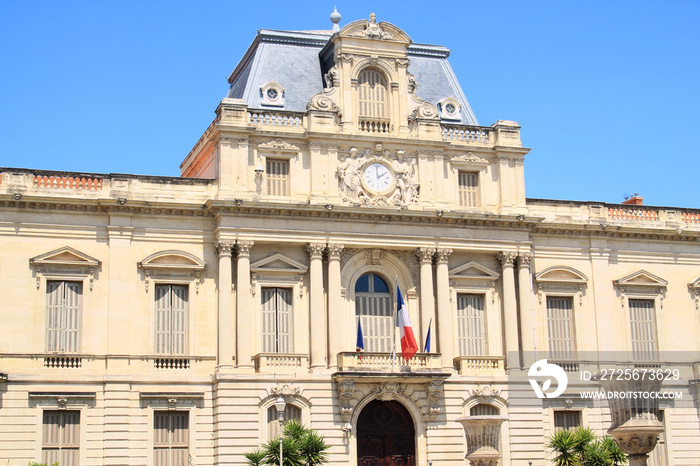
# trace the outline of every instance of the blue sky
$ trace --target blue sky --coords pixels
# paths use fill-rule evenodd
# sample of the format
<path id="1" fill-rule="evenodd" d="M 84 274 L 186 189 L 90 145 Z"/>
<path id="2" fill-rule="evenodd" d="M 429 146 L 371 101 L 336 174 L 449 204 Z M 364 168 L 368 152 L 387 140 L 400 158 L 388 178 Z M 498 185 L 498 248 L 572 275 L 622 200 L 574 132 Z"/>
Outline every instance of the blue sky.
<path id="1" fill-rule="evenodd" d="M 280 1 L 248 2 L 213 0 L 189 1 L 72 1 L 0 0 L 0 166 L 105 173 L 126 173 L 179 176 L 179 165 L 214 117 L 215 108 L 228 89 L 226 80 L 260 28 L 291 30 L 330 29 L 329 16 L 335 5 L 342 16 L 341 26 L 374 13 L 406 31 L 415 42 L 445 45 L 451 49 L 451 64 L 481 125 L 489 125 L 500 119 L 517 121 L 522 127 L 522 143 L 532 149 L 525 162 L 527 197 L 618 202 L 637 191 L 648 205 L 700 208 L 700 190 L 697 185 L 700 133 L 697 117 L 700 107 L 700 1 L 473 1 L 451 2 Z"/>

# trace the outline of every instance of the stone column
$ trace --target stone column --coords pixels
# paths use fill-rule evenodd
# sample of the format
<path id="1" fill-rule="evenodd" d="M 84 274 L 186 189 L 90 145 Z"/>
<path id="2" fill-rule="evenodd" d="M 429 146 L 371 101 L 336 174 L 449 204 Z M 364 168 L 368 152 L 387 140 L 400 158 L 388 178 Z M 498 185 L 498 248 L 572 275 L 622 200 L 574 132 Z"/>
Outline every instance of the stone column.
<path id="1" fill-rule="evenodd" d="M 218 291 L 218 334 L 217 357 L 217 369 L 233 368 L 234 338 L 234 330 L 235 326 L 233 309 L 231 303 L 232 273 L 232 252 L 234 245 L 234 241 L 224 240 L 218 240 L 215 245 L 218 255 L 218 279 L 217 283 Z"/>
<path id="2" fill-rule="evenodd" d="M 325 368 L 327 364 L 326 358 L 327 350 L 325 304 L 323 298 L 323 269 L 322 258 L 325 244 L 321 243 L 310 243 L 307 247 L 307 252 L 310 258 L 309 277 L 309 310 L 311 359 L 310 363 L 312 370 L 315 368 Z"/>
<path id="3" fill-rule="evenodd" d="M 502 252 L 497 256 L 502 268 L 504 321 L 506 360 L 506 369 L 520 368 L 520 362 L 518 353 L 518 327 L 514 273 L 514 262 L 517 256 L 515 253 L 506 253 Z"/>
<path id="4" fill-rule="evenodd" d="M 518 255 L 518 284 L 520 311 L 520 324 L 522 351 L 523 351 L 522 360 L 523 367 L 528 367 L 535 362 L 534 355 L 536 340 L 535 333 L 535 320 L 532 303 L 532 289 L 531 285 L 532 281 L 530 265 L 533 256 L 529 253 L 522 253 Z M 525 352 L 529 353 L 526 356 Z"/>
<path id="5" fill-rule="evenodd" d="M 337 367 L 338 353 L 343 351 L 343 343 L 346 339 L 345 337 L 348 331 L 344 324 L 346 321 L 346 310 L 343 304 L 341 294 L 341 279 L 340 256 L 345 246 L 338 244 L 328 244 L 328 335 L 329 349 L 328 362 L 330 367 Z M 353 336 L 355 332 L 350 332 Z"/>
<path id="6" fill-rule="evenodd" d="M 435 248 L 418 248 L 416 253 L 420 262 L 420 302 L 421 318 L 419 322 L 420 328 L 419 335 L 421 335 L 421 340 L 425 341 L 426 335 L 422 332 L 427 332 L 427 326 L 435 317 L 435 297 L 433 287 L 433 281 L 432 262 L 435 252 Z M 435 341 L 434 337 L 432 344 L 434 349 Z"/>
<path id="7" fill-rule="evenodd" d="M 238 240 L 237 273 L 237 304 L 236 308 L 237 322 L 236 334 L 237 336 L 237 367 L 245 371 L 254 371 L 252 358 L 256 347 L 256 306 L 252 303 L 251 287 L 250 264 L 250 250 L 255 242 L 248 240 Z"/>
<path id="8" fill-rule="evenodd" d="M 437 333 L 438 349 L 442 355 L 442 363 L 443 369 L 454 370 L 454 329 L 452 314 L 449 284 L 448 263 L 448 258 L 452 251 L 451 249 L 437 249 L 436 253 L 437 267 L 436 271 L 437 293 L 437 316 L 438 322 Z"/>

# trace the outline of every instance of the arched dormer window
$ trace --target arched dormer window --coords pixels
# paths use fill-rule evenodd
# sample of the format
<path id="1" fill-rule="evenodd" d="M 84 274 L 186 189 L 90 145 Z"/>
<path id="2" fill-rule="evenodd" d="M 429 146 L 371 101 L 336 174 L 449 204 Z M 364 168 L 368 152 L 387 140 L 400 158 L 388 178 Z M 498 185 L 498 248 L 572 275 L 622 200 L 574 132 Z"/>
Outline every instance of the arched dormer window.
<path id="1" fill-rule="evenodd" d="M 360 72 L 358 76 L 357 98 L 358 100 L 358 126 L 361 131 L 373 133 L 386 133 L 391 132 L 391 126 L 389 102 L 389 90 L 386 76 L 380 71 L 374 68 L 367 68 Z"/>
<path id="2" fill-rule="evenodd" d="M 366 273 L 357 280 L 355 287 L 355 300 L 356 314 L 359 318 L 362 325 L 365 346 L 365 350 L 371 352 L 387 352 L 391 351 L 393 326 L 392 321 L 392 295 L 386 282 L 380 276 L 373 273 Z"/>

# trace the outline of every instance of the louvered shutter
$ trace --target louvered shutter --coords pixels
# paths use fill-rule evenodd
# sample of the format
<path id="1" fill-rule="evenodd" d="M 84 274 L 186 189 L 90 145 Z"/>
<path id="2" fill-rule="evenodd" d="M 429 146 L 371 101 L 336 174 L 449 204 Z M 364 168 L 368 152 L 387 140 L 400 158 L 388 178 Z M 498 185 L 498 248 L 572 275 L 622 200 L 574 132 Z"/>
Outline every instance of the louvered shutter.
<path id="1" fill-rule="evenodd" d="M 292 351 L 291 343 L 292 341 L 292 294 L 289 289 L 277 288 L 277 297 L 276 301 L 277 305 L 277 352 L 284 353 L 288 353 Z"/>
<path id="2" fill-rule="evenodd" d="M 547 297 L 547 308 L 548 330 L 550 357 L 557 359 L 571 359 L 574 355 L 575 347 L 574 343 L 573 316 L 573 299 L 570 297 Z"/>
<path id="3" fill-rule="evenodd" d="M 276 311 L 277 297 L 276 288 L 262 288 L 262 349 L 263 353 L 269 353 L 276 352 Z"/>
<path id="4" fill-rule="evenodd" d="M 459 177 L 458 181 L 459 185 L 460 205 L 468 207 L 474 207 L 478 206 L 479 201 L 478 197 L 479 193 L 478 178 L 478 173 L 474 172 L 459 172 Z"/>
<path id="5" fill-rule="evenodd" d="M 182 355 L 187 354 L 188 318 L 188 288 L 185 286 L 172 285 L 171 290 L 171 354 L 178 355 Z"/>
<path id="6" fill-rule="evenodd" d="M 656 337 L 654 300 L 630 299 L 629 302 L 633 356 L 635 359 L 644 360 L 654 360 L 656 353 Z"/>
<path id="7" fill-rule="evenodd" d="M 482 403 L 474 406 L 470 409 L 470 416 L 497 416 L 501 413 L 498 408 L 489 404 Z"/>
<path id="8" fill-rule="evenodd" d="M 74 353 L 80 351 L 81 330 L 82 282 L 47 281 L 47 304 L 46 347 L 48 352 L 59 352 Z"/>
<path id="9" fill-rule="evenodd" d="M 572 430 L 581 425 L 581 411 L 554 411 L 554 420 L 555 430 Z"/>
<path id="10" fill-rule="evenodd" d="M 278 415 L 275 405 L 268 407 L 267 413 L 268 439 L 273 439 L 279 437 L 279 426 Z M 286 422 L 290 420 L 296 420 L 301 422 L 301 417 L 302 413 L 301 409 L 294 405 L 288 403 L 285 407 L 283 415 L 283 422 Z"/>
<path id="11" fill-rule="evenodd" d="M 185 411 L 156 411 L 154 414 L 154 462 L 155 466 L 181 466 L 189 464 L 189 456 L 188 452 L 189 442 L 189 413 Z"/>
<path id="12" fill-rule="evenodd" d="M 42 462 L 48 464 L 53 464 L 58 462 L 61 466 L 79 466 L 80 424 L 80 412 L 69 410 L 47 410 L 43 412 L 42 439 Z"/>
<path id="13" fill-rule="evenodd" d="M 388 114 L 387 109 L 387 100 L 388 94 L 386 78 L 380 71 L 372 69 L 368 69 L 361 72 L 358 78 L 359 113 L 360 117 L 380 118 L 378 119 L 387 118 Z"/>
<path id="14" fill-rule="evenodd" d="M 171 294 L 169 285 L 159 285 L 155 287 L 155 350 L 156 354 L 170 354 L 171 320 L 170 322 Z"/>
<path id="15" fill-rule="evenodd" d="M 484 295 L 472 294 L 459 294 L 457 297 L 458 313 L 457 323 L 458 327 L 459 354 L 469 356 L 478 356 L 486 354 L 486 341 L 484 299 Z"/>
<path id="16" fill-rule="evenodd" d="M 290 193 L 288 189 L 289 183 L 289 160 L 273 159 L 266 159 L 266 168 L 267 190 L 268 195 L 275 196 L 286 196 Z"/>

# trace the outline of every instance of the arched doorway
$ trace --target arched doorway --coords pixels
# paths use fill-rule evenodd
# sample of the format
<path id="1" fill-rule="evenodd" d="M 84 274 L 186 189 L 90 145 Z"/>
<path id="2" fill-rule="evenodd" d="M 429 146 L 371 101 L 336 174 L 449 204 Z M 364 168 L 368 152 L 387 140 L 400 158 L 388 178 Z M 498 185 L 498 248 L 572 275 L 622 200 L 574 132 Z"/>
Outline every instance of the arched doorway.
<path id="1" fill-rule="evenodd" d="M 357 436 L 358 466 L 415 466 L 415 431 L 412 417 L 406 408 L 397 401 L 386 401 L 374 400 L 365 406 L 359 416 L 357 423 Z"/>

